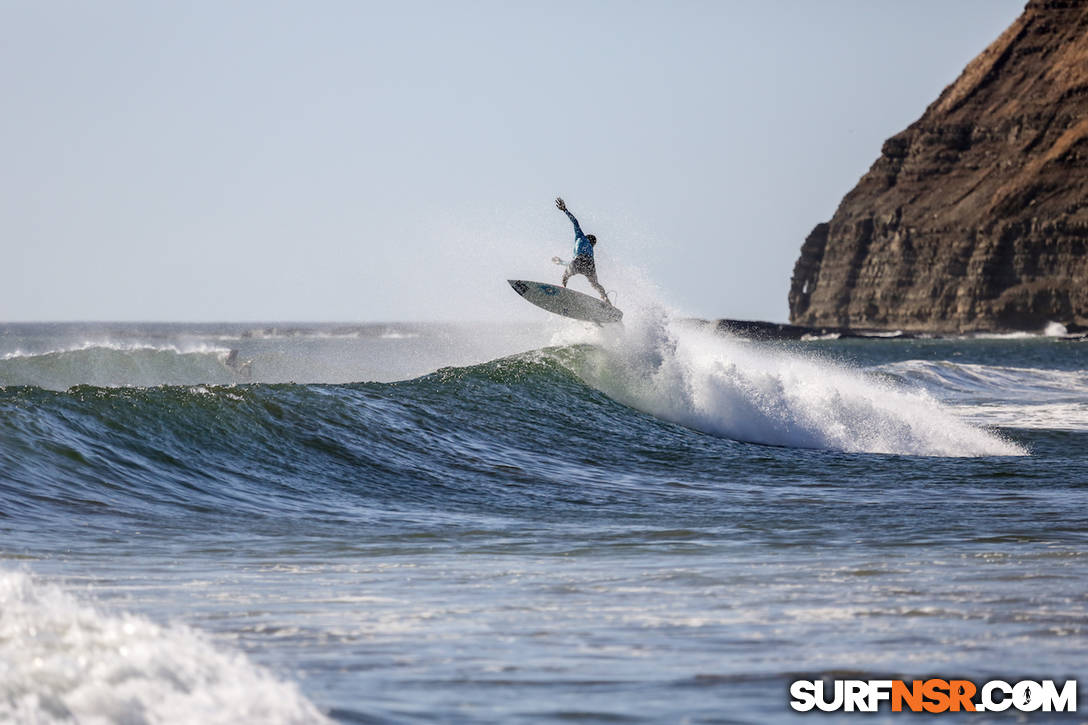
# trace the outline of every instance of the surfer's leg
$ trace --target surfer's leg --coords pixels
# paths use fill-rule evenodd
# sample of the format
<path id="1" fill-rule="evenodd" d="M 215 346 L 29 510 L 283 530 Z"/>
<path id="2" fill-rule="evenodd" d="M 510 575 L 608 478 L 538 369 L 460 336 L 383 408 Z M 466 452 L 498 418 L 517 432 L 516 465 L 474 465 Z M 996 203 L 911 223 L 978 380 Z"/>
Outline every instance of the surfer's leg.
<path id="1" fill-rule="evenodd" d="M 595 269 L 591 269 L 584 273 L 591 285 L 598 293 L 601 297 L 603 301 L 610 305 L 611 303 L 604 288 L 600 284 L 597 279 Z"/>
<path id="2" fill-rule="evenodd" d="M 571 276 L 582 273 L 577 264 L 575 259 L 566 266 L 562 280 L 562 286 L 566 287 L 569 279 Z"/>

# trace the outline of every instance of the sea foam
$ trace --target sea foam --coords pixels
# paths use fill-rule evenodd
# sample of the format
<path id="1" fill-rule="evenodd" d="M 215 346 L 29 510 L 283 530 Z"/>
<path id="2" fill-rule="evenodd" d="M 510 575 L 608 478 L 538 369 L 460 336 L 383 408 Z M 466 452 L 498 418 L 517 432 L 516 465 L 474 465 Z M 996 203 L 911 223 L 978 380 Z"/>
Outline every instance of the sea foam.
<path id="1" fill-rule="evenodd" d="M 44 583 L 21 571 L 0 570 L 0 722 L 159 723 L 322 723 L 329 722 L 293 683 L 281 681 L 240 654 L 221 650 L 209 643 L 201 633 L 182 625 L 161 626 L 139 615 L 106 613 L 53 584 Z"/>
<path id="2" fill-rule="evenodd" d="M 755 443 L 846 451 L 931 456 L 990 456 L 1023 455 L 1027 452 L 1018 445 L 966 421 L 922 388 L 909 389 L 847 366 L 723 335 L 708 327 L 698 327 L 676 321 L 662 308 L 649 304 L 629 311 L 623 328 L 616 326 L 596 332 L 593 351 L 574 364 L 583 380 L 622 403 L 667 420 L 722 437 Z"/>

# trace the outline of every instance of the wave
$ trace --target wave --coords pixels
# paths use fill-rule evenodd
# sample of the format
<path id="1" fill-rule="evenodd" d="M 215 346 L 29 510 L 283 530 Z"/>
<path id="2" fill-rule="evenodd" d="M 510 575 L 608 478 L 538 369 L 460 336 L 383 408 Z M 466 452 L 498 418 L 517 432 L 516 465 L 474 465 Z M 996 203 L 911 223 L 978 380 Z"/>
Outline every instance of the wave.
<path id="1" fill-rule="evenodd" d="M 30 352 L 19 349 L 0 355 L 0 360 L 8 360 L 56 355 L 99 349 L 122 352 L 161 351 L 171 351 L 179 354 L 214 353 L 227 352 L 228 349 L 202 343 L 180 347 L 176 345 L 155 345 L 139 343 L 123 343 L 111 341 L 85 341 L 79 344 L 43 351 Z"/>
<path id="2" fill-rule="evenodd" d="M 385 339 L 403 339 L 420 337 L 422 333 L 417 329 L 411 329 L 381 324 L 342 325 L 323 323 L 315 326 L 268 326 L 244 329 L 229 335 L 219 335 L 220 340 L 241 340 L 245 339 L 262 340 L 314 339 L 319 340 L 354 339 L 373 337 Z"/>
<path id="3" fill-rule="evenodd" d="M 34 386 L 62 391 L 72 385 L 121 386 L 183 385 L 201 383 L 230 383 L 245 380 L 244 362 L 236 362 L 229 348 L 203 344 L 186 346 L 168 345 L 127 344 L 111 342 L 86 342 L 77 345 L 41 352 L 13 351 L 0 356 L 0 386 Z"/>
<path id="4" fill-rule="evenodd" d="M 0 722 L 81 722 L 324 723 L 329 721 L 293 684 L 280 680 L 239 653 L 220 650 L 197 631 L 182 625 L 161 626 L 139 615 L 106 612 L 55 585 L 38 581 L 25 572 L 0 569 L 0 660 L 3 664 L 3 696 L 0 700 Z"/>
<path id="5" fill-rule="evenodd" d="M 944 361 L 910 360 L 877 366 L 875 370 L 904 385 L 922 388 L 955 405 L 973 420 L 987 425 L 1058 430 L 1088 430 L 1088 370 L 1060 370 L 960 363 Z"/>
<path id="6" fill-rule="evenodd" d="M 363 518 L 384 510 L 456 510 L 479 517 L 536 514 L 537 496 L 565 491 L 573 479 L 603 492 L 682 477 L 701 481 L 732 455 L 732 446 L 751 443 L 863 453 L 941 456 L 1000 456 L 1025 454 L 1023 447 L 966 421 L 932 392 L 887 368 L 874 374 L 672 324 L 660 316 L 616 331 L 567 328 L 558 335 L 562 344 L 473 366 L 445 368 L 416 379 L 396 383 L 188 385 L 122 388 L 81 385 L 60 392 L 34 385 L 0 388 L 0 494 L 8 520 L 32 527 L 81 520 L 89 510 L 150 519 L 163 526 L 185 523 L 185 517 L 215 511 L 234 516 L 317 516 L 334 527 L 346 514 Z M 184 358 L 186 353 L 155 349 L 123 353 Z M 189 353 L 221 367 L 217 352 Z"/>
<path id="7" fill-rule="evenodd" d="M 712 331 L 673 324 L 665 313 L 646 316 L 624 332 L 605 334 L 600 345 L 583 357 L 570 360 L 571 368 L 587 383 L 629 406 L 700 431 L 740 441 L 804 448 L 927 456 L 994 456 L 1026 454 L 1023 448 L 1001 436 L 968 423 L 924 390 L 910 390 L 852 368 L 720 335 Z"/>
<path id="8" fill-rule="evenodd" d="M 896 383 L 817 361 L 773 354 L 745 343 L 686 337 L 671 355 L 589 344 L 558 346 L 469 367 L 449 368 L 399 383 L 198 385 L 133 388 L 77 386 L 63 392 L 34 387 L 0 388 L 0 516 L 11 535 L 8 546 L 34 540 L 40 530 L 73 527 L 72 535 L 89 536 L 93 529 L 108 537 L 125 521 L 179 531 L 208 530 L 208 516 L 228 527 L 236 520 L 299 520 L 335 531 L 350 522 L 404 520 L 404 512 L 456 512 L 460 525 L 486 528 L 499 518 L 534 519 L 551 515 L 539 501 L 569 499 L 575 481 L 579 501 L 606 501 L 615 510 L 618 498 L 636 503 L 671 481 L 716 481 L 719 470 L 747 443 L 906 455 L 1001 456 L 1024 453 L 1016 444 L 961 420 L 923 391 L 902 391 Z M 592 506 L 564 510 L 563 521 L 593 516 Z"/>
<path id="9" fill-rule="evenodd" d="M 74 324 L 61 327 L 27 325 L 6 329 L 0 323 L 0 386 L 32 385 L 61 391 L 75 385 L 130 386 L 300 382 L 309 383 L 339 383 L 404 380 L 431 372 L 442 366 L 476 364 L 547 344 L 548 334 L 542 325 L 396 323 L 359 325 L 326 325 L 307 328 L 273 328 L 251 331 L 238 324 L 111 326 L 82 328 Z"/>
<path id="10" fill-rule="evenodd" d="M 1079 333 L 1070 334 L 1067 327 L 1060 322 L 1050 321 L 1041 329 L 1034 331 L 994 332 L 974 332 L 958 336 L 958 339 L 1003 340 L 1020 340 L 1046 337 L 1047 338 L 1080 337 Z"/>
<path id="11" fill-rule="evenodd" d="M 981 395 L 1028 400 L 1046 400 L 1056 398 L 1082 400 L 1088 399 L 1088 370 L 1061 370 L 975 364 L 944 361 L 909 360 L 882 365 L 875 369 L 912 384 L 918 384 L 945 395 Z"/>
<path id="12" fill-rule="evenodd" d="M 155 526 L 187 526 L 186 516 L 312 516 L 335 527 L 347 516 L 368 518 L 381 511 L 452 510 L 480 517 L 537 515 L 538 495 L 564 495 L 573 479 L 602 495 L 623 487 L 651 488 L 656 480 L 703 480 L 742 442 L 916 455 L 1017 455 L 1022 448 L 959 419 L 925 393 L 898 391 L 894 384 L 816 362 L 772 355 L 738 342 L 705 350 L 687 339 L 671 358 L 621 356 L 605 347 L 586 345 L 556 347 L 469 367 L 444 369 L 409 382 L 326 385 L 266 384 L 110 388 L 78 386 L 62 392 L 33 387 L 0 389 L 0 496 L 8 522 L 27 527 L 77 525 L 90 511 L 156 521 Z M 110 517 L 94 518 L 105 527 L 113 525 Z"/>
<path id="13" fill-rule="evenodd" d="M 62 392 L 28 386 L 0 389 L 0 511 L 26 526 L 57 525 L 95 511 L 157 519 L 168 510 L 184 526 L 183 517 L 217 511 L 231 516 L 318 515 L 334 526 L 348 512 L 365 517 L 373 510 L 415 508 L 522 512 L 536 502 L 508 484 L 512 474 L 546 485 L 564 486 L 575 473 L 584 481 L 606 483 L 630 464 L 627 441 L 670 435 L 655 420 L 637 415 L 588 388 L 554 361 L 527 354 L 467 368 L 449 368 L 405 383 L 204 385 L 143 388 L 74 387 Z M 584 427 L 610 431 L 587 442 L 570 432 Z M 569 462 L 586 458 L 594 464 L 573 468 Z"/>

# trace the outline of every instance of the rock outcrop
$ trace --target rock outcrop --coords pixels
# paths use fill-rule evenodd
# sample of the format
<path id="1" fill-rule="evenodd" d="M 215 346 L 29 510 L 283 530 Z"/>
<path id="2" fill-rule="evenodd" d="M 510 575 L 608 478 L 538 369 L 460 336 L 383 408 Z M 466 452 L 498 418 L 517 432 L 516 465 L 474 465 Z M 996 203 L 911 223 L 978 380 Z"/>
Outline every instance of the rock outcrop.
<path id="1" fill-rule="evenodd" d="M 1018 19 L 964 70 L 912 126 L 884 142 L 880 157 L 843 200 L 829 223 L 818 224 L 805 241 L 795 267 L 789 297 L 791 322 L 798 325 L 947 332 L 983 330 L 1039 330 L 1049 321 L 1088 325 L 1088 0 L 1032 0 Z"/>

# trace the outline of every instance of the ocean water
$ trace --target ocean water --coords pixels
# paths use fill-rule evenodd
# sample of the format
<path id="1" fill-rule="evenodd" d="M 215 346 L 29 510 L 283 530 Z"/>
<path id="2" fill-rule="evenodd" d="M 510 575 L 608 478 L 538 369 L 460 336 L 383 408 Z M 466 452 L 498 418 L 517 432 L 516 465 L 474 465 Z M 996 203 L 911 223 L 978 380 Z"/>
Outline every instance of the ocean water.
<path id="1" fill-rule="evenodd" d="M 819 677 L 1064 679 L 1088 677 L 1088 343 L 1044 337 L 930 340 L 845 340 L 763 344 L 729 338 L 652 308 L 629 314 L 621 330 L 551 319 L 535 325 L 234 325 L 134 324 L 0 325 L 0 722 L 237 723 L 684 722 L 897 721 L 905 716 L 803 716 L 788 709 L 788 682 Z M 1012 722 L 1018 718 L 974 715 L 970 722 Z"/>

